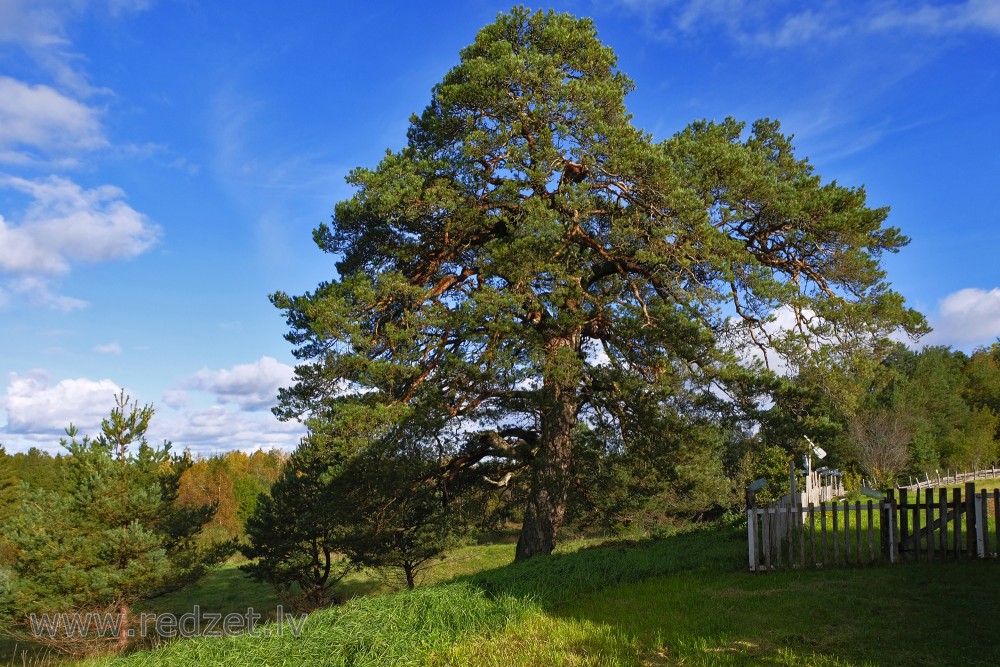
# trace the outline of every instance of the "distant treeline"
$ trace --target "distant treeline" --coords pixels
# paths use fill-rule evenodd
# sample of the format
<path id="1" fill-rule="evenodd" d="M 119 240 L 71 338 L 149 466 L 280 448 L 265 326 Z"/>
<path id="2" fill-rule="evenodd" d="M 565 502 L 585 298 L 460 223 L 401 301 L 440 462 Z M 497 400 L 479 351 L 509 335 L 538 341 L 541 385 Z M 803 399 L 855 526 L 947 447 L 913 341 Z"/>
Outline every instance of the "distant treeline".
<path id="1" fill-rule="evenodd" d="M 241 538 L 246 520 L 254 511 L 260 494 L 269 492 L 271 485 L 278 477 L 289 455 L 277 449 L 266 451 L 259 449 L 248 454 L 241 451 L 235 451 L 195 458 L 181 476 L 176 502 L 183 507 L 213 506 L 218 507 L 209 525 L 205 527 L 199 539 L 215 542 Z M 16 512 L 22 495 L 18 491 L 23 482 L 29 488 L 63 492 L 67 490 L 69 482 L 65 474 L 66 464 L 71 455 L 64 453 L 50 454 L 34 446 L 25 452 L 8 453 L 0 444 L 0 520 Z"/>

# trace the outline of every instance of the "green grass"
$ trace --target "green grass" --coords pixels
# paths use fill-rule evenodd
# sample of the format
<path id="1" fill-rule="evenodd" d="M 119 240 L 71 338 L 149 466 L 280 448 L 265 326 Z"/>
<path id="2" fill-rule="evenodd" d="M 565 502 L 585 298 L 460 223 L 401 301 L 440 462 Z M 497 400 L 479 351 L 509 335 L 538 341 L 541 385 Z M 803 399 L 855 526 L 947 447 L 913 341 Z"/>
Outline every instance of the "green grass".
<path id="1" fill-rule="evenodd" d="M 177 615 L 191 612 L 194 605 L 198 605 L 203 612 L 227 613 L 252 607 L 259 610 L 275 610 L 280 601 L 269 584 L 254 581 L 239 569 L 237 563 L 227 563 L 219 568 L 209 571 L 197 585 L 161 596 L 144 602 L 136 607 L 136 612 L 171 613 Z"/>
<path id="2" fill-rule="evenodd" d="M 718 567 L 713 547 L 700 543 L 706 535 L 681 535 L 666 541 L 677 550 L 704 555 L 710 566 L 695 565 L 675 572 L 578 595 L 557 604 L 550 604 L 488 636 L 471 638 L 430 661 L 436 665 L 724 665 L 995 665 L 1000 655 L 1000 621 L 991 611 L 1000 591 L 1000 562 L 971 562 L 783 572 L 753 575 Z M 656 554 L 659 545 L 648 548 Z"/>
<path id="3" fill-rule="evenodd" d="M 993 665 L 1000 654 L 1000 622 L 991 611 L 1000 594 L 1000 562 L 991 561 L 798 571 L 753 575 L 746 572 L 745 528 L 687 530 L 665 538 L 598 546 L 594 541 L 573 541 L 562 546 L 559 554 L 511 565 L 512 544 L 459 549 L 426 573 L 427 585 L 413 591 L 358 597 L 342 606 L 311 614 L 299 639 L 270 625 L 260 629 L 268 635 L 179 640 L 155 651 L 138 652 L 120 659 L 91 661 L 91 665 L 367 665 L 567 665 L 807 665 L 857 667 L 868 665 Z M 193 599 L 204 609 L 245 604 L 274 604 L 274 599 L 230 568 L 176 599 L 174 613 L 189 609 Z"/>

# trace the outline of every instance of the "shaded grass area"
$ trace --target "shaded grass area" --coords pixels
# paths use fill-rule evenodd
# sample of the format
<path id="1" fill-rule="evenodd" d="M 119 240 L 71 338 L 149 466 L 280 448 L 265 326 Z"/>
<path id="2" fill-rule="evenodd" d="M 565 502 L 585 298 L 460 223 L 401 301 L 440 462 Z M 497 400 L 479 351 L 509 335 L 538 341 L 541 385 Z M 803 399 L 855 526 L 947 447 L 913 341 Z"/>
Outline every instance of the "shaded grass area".
<path id="1" fill-rule="evenodd" d="M 944 665 L 995 665 L 1000 659 L 999 621 L 991 611 L 1000 589 L 997 563 L 980 562 L 948 565 L 910 565 L 880 568 L 773 573 L 766 575 L 696 571 L 657 577 L 588 594 L 535 616 L 516 622 L 489 638 L 459 644 L 434 664 L 443 665 L 841 665 L 845 666 Z"/>
<path id="2" fill-rule="evenodd" d="M 111 662 L 116 665 L 234 664 L 427 665 L 445 659 L 456 644 L 502 633 L 515 624 L 565 604 L 585 594 L 659 574 L 695 568 L 732 570 L 737 563 L 739 531 L 713 532 L 702 530 L 667 539 L 596 547 L 583 540 L 567 545 L 572 551 L 468 575 L 448 583 L 384 596 L 355 598 L 343 606 L 314 613 L 307 620 L 304 633 L 299 639 L 273 625 L 261 629 L 262 636 L 236 636 L 224 639 L 204 638 L 176 642 L 154 652 L 139 653 Z"/>
<path id="3" fill-rule="evenodd" d="M 196 585 L 143 602 L 135 608 L 136 613 L 169 613 L 177 617 L 191 613 L 197 608 L 199 614 L 244 614 L 249 608 L 261 615 L 262 622 L 274 622 L 279 605 L 289 614 L 288 605 L 280 598 L 269 584 L 255 581 L 239 569 L 240 560 L 236 560 L 210 571 Z M 477 572 L 510 564 L 513 559 L 513 546 L 509 544 L 491 544 L 462 547 L 451 551 L 442 558 L 432 563 L 420 577 L 421 585 L 432 585 Z M 15 641 L 0 634 L 0 665 L 55 665 L 72 663 L 71 659 L 40 645 Z M 338 594 L 347 599 L 391 593 L 399 588 L 397 577 L 374 571 L 358 571 L 348 575 L 339 585 Z"/>
<path id="4" fill-rule="evenodd" d="M 238 569 L 237 563 L 228 563 L 220 567 L 210 570 L 196 585 L 148 600 L 136 606 L 135 613 L 170 613 L 178 616 L 192 612 L 196 604 L 201 613 L 218 613 L 245 612 L 249 607 L 256 610 L 269 620 L 273 620 L 280 601 L 270 585 L 254 581 Z M 22 665 L 69 664 L 71 659 L 41 645 L 14 641 L 6 636 L 0 636 L 0 665 Z"/>
<path id="5" fill-rule="evenodd" d="M 242 572 L 235 563 L 228 563 L 220 567 L 209 571 L 196 585 L 146 601 L 136 606 L 136 612 L 167 613 L 179 615 L 191 612 L 196 604 L 202 612 L 213 613 L 226 613 L 244 611 L 248 608 L 253 608 L 273 619 L 277 606 L 281 603 L 274 590 L 269 584 L 255 581 Z"/>
<path id="6" fill-rule="evenodd" d="M 36 644 L 20 642 L 6 636 L 0 636 L 0 665 L 32 665 L 55 664 L 59 662 L 67 662 L 67 659 L 53 653 L 52 649 Z"/>
<path id="7" fill-rule="evenodd" d="M 661 539 L 598 545 L 585 541 L 566 543 L 561 554 L 510 565 L 511 545 L 467 547 L 429 571 L 426 580 L 444 583 L 387 595 L 358 597 L 342 606 L 311 614 L 300 638 L 273 624 L 259 628 L 257 634 L 178 641 L 155 651 L 140 652 L 115 660 L 92 661 L 96 665 L 293 665 L 624 665 L 810 665 L 854 667 L 872 665 L 993 665 L 1000 656 L 1000 623 L 990 611 L 1000 592 L 1000 563 L 990 561 L 783 572 L 755 576 L 745 572 L 745 528 L 687 530 Z"/>

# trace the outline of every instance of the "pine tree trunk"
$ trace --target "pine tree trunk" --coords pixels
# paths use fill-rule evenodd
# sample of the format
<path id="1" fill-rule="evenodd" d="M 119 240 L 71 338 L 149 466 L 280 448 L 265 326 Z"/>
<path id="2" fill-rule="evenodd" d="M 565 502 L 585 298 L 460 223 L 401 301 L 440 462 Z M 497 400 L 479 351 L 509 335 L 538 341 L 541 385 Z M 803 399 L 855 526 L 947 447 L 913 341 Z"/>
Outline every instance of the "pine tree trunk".
<path id="1" fill-rule="evenodd" d="M 116 644 L 118 653 L 123 653 L 127 650 L 129 642 L 129 629 L 132 621 L 130 613 L 130 606 L 124 602 L 120 602 L 118 610 L 119 616 L 119 622 L 118 635 Z"/>
<path id="2" fill-rule="evenodd" d="M 577 382 L 546 379 L 544 387 L 549 395 L 547 405 L 542 414 L 540 447 L 532 466 L 531 477 L 531 491 L 526 505 L 522 529 L 516 548 L 515 560 L 523 560 L 539 554 L 550 554 L 554 548 L 558 531 L 562 525 L 565 515 L 570 486 L 573 455 L 573 432 L 576 425 L 579 406 Z M 579 336 L 556 341 L 563 346 L 578 348 Z"/>

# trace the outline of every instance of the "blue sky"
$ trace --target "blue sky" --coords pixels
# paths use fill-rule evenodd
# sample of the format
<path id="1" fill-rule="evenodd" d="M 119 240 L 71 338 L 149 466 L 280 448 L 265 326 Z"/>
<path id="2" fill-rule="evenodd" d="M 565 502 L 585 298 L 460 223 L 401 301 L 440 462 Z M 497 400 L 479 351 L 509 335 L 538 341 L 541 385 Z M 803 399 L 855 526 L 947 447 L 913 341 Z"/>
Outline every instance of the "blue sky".
<path id="1" fill-rule="evenodd" d="M 290 380 L 292 360 L 282 318 L 266 299 L 275 289 L 298 294 L 333 276 L 333 260 L 313 247 L 310 232 L 349 191 L 342 178 L 354 166 L 375 164 L 386 149 L 403 146 L 408 117 L 428 104 L 431 88 L 457 60 L 459 50 L 509 5 L 483 1 L 370 3 L 177 0 L 0 0 L 0 440 L 11 452 L 34 446 L 56 452 L 59 435 L 70 420 L 92 434 L 120 388 L 157 409 L 152 436 L 204 454 L 239 448 L 294 447 L 302 428 L 276 421 L 269 413 L 277 388 Z M 637 125 L 664 139 L 696 119 L 776 117 L 825 179 L 868 188 L 870 205 L 892 207 L 890 221 L 912 238 L 911 245 L 887 261 L 890 281 L 936 328 L 924 342 L 970 350 L 1000 337 L 1000 206 L 1000 132 L 1000 0 L 855 2 L 726 0 L 581 1 L 553 3 L 552 8 L 590 17 L 638 87 L 627 102 Z"/>

